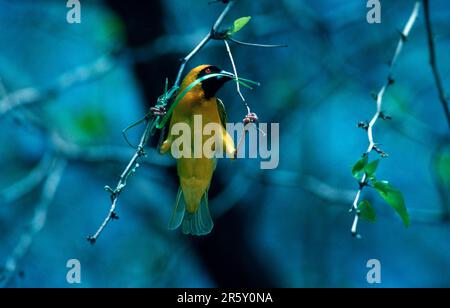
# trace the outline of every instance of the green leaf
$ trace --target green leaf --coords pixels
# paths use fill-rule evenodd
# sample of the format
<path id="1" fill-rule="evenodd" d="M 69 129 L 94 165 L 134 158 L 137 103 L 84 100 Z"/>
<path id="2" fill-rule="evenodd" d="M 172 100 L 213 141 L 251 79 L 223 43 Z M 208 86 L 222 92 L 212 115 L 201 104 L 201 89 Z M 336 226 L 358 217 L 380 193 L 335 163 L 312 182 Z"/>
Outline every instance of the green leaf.
<path id="1" fill-rule="evenodd" d="M 375 222 L 376 220 L 376 215 L 375 210 L 369 201 L 363 200 L 365 201 L 360 202 L 357 209 L 359 213 L 359 216 L 363 219 L 370 222 Z"/>
<path id="2" fill-rule="evenodd" d="M 247 25 L 251 18 L 252 17 L 248 16 L 246 17 L 242 17 L 236 20 L 231 28 L 228 32 L 228 35 L 232 35 L 238 32 Z"/>
<path id="3" fill-rule="evenodd" d="M 378 167 L 380 160 L 378 159 L 374 161 L 373 161 L 365 166 L 364 168 L 364 172 L 365 172 L 368 178 L 371 178 L 375 173 Z"/>
<path id="4" fill-rule="evenodd" d="M 437 156 L 435 164 L 435 170 L 439 180 L 440 184 L 447 188 L 450 188 L 450 152 L 444 152 Z"/>
<path id="5" fill-rule="evenodd" d="M 356 163 L 352 169 L 352 173 L 355 178 L 357 178 L 359 177 L 361 173 L 364 169 L 368 162 L 368 156 L 366 155 Z"/>
<path id="6" fill-rule="evenodd" d="M 378 181 L 373 183 L 373 187 L 386 202 L 395 210 L 402 220 L 404 225 L 407 227 L 410 225 L 410 219 L 404 200 L 402 193 L 397 189 L 392 186 L 389 182 L 385 181 Z"/>

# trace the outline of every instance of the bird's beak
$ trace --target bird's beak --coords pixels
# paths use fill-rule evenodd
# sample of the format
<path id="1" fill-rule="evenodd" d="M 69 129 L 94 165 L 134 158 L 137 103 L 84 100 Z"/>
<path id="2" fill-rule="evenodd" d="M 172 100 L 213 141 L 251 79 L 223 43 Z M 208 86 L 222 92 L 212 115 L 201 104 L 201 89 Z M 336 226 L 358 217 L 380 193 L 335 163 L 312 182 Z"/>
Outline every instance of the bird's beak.
<path id="1" fill-rule="evenodd" d="M 221 72 L 220 70 L 220 74 L 222 74 L 225 76 L 221 77 L 225 79 L 225 81 L 230 81 L 236 79 L 236 76 L 232 73 L 222 70 Z"/>

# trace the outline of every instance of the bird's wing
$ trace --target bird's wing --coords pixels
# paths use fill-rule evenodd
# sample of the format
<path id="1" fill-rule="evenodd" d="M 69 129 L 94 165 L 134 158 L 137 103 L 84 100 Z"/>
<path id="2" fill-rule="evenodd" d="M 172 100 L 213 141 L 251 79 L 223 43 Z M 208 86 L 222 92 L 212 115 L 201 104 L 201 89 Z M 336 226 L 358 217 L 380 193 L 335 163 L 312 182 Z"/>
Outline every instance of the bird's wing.
<path id="1" fill-rule="evenodd" d="M 217 106 L 221 122 L 222 126 L 225 127 L 226 127 L 227 120 L 227 116 L 224 103 L 223 102 L 221 99 L 217 98 Z"/>

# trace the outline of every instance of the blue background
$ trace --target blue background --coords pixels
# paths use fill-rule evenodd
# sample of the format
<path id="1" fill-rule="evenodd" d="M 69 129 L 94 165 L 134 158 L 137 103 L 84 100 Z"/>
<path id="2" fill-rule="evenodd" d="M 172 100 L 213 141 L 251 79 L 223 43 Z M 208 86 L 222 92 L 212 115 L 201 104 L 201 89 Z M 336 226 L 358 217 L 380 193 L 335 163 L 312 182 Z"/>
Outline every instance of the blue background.
<path id="1" fill-rule="evenodd" d="M 67 140 L 83 149 L 111 147 L 120 160 L 70 158 L 48 211 L 44 227 L 35 235 L 6 286 L 13 287 L 74 287 L 66 282 L 66 260 L 79 259 L 82 267 L 82 283 L 76 287 L 372 287 L 366 281 L 366 261 L 379 258 L 382 266 L 382 287 L 450 287 L 449 215 L 450 159 L 449 133 L 428 61 L 428 47 L 422 10 L 394 70 L 395 85 L 386 94 L 384 108 L 394 119 L 390 121 L 380 121 L 375 128 L 375 139 L 391 155 L 380 164 L 377 177 L 387 179 L 402 191 L 412 218 L 411 227 L 405 228 L 392 209 L 373 192 L 365 189 L 364 198 L 372 201 L 378 214 L 376 223 L 360 223 L 361 240 L 354 239 L 350 233 L 353 216 L 347 212 L 358 186 L 351 174 L 351 168 L 367 147 L 367 135 L 355 126 L 360 121 L 369 120 L 375 111 L 375 103 L 369 94 L 381 87 L 388 73 L 387 63 L 393 54 L 402 29 L 412 10 L 414 1 L 382 1 L 382 24 L 369 25 L 366 21 L 366 1 L 240 0 L 225 21 L 225 26 L 242 16 L 252 15 L 252 21 L 235 37 L 245 41 L 290 45 L 280 49 L 259 49 L 231 45 L 240 75 L 260 81 L 262 86 L 244 95 L 262 122 L 280 122 L 280 166 L 275 170 L 261 171 L 256 160 L 220 161 L 212 183 L 210 202 L 215 226 L 210 236 L 194 239 L 165 229 L 178 186 L 173 159 L 158 156 L 153 149 L 148 149 L 148 162 L 140 167 L 119 199 L 119 221 L 111 223 L 94 247 L 87 243 L 86 236 L 94 232 L 110 208 L 109 197 L 102 187 L 115 184 L 133 150 L 127 147 L 121 136 L 122 129 L 142 116 L 162 92 L 166 76 L 173 82 L 181 59 L 206 34 L 222 9 L 224 4 L 208 4 L 207 0 L 185 1 L 82 1 L 82 24 L 67 24 L 65 1 L 14 1 L 0 0 L 0 77 L 9 93 L 25 88 L 42 89 L 52 85 L 63 73 L 88 64 L 121 48 L 128 50 L 119 57 L 111 57 L 114 67 L 108 74 L 68 89 L 34 105 L 16 109 L 0 119 L 0 190 L 4 192 L 32 171 L 52 148 L 51 134 L 41 131 L 26 119 L 30 113 Z M 42 183 L 14 202 L 0 201 L 0 268 L 5 264 L 24 234 L 28 232 L 42 189 Z M 447 0 L 432 1 L 431 11 L 440 68 L 445 88 L 450 89 L 450 7 Z M 231 70 L 223 42 L 212 42 L 189 64 L 188 69 L 207 62 Z M 232 85 L 227 85 L 219 94 L 226 104 L 230 121 L 239 122 L 247 113 Z M 136 129 L 130 136 L 135 141 L 140 131 Z M 14 120 L 25 115 L 25 121 Z"/>

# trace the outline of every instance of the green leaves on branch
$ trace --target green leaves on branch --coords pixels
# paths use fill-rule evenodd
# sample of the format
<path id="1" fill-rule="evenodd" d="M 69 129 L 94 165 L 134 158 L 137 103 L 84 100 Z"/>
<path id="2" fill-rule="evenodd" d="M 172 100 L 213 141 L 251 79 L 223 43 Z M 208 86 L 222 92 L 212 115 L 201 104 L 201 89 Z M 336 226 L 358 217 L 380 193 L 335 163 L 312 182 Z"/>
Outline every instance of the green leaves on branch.
<path id="1" fill-rule="evenodd" d="M 378 159 L 369 163 L 364 167 L 364 171 L 367 176 L 368 179 L 370 179 L 374 178 L 375 174 L 379 164 L 380 160 Z"/>
<path id="2" fill-rule="evenodd" d="M 360 217 L 365 220 L 371 222 L 375 222 L 376 220 L 376 215 L 375 210 L 371 204 L 370 202 L 365 200 L 365 201 L 360 202 L 357 209 L 358 212 Z"/>
<path id="3" fill-rule="evenodd" d="M 407 228 L 410 224 L 410 220 L 403 196 L 401 191 L 392 186 L 388 181 L 380 181 L 376 180 L 376 172 L 378 168 L 380 160 L 379 159 L 369 162 L 369 158 L 367 154 L 357 162 L 352 169 L 353 176 L 359 181 L 361 186 L 367 186 L 375 189 L 385 202 L 393 208 L 400 217 Z M 372 206 L 368 201 L 359 202 L 358 209 L 357 209 L 361 218 L 374 223 L 376 217 L 374 208 Z"/>
<path id="4" fill-rule="evenodd" d="M 234 23 L 227 31 L 227 36 L 231 36 L 243 29 L 249 22 L 251 19 L 250 15 L 246 17 L 242 17 L 234 21 Z"/>
<path id="5" fill-rule="evenodd" d="M 380 161 L 379 159 L 371 162 L 369 164 L 369 160 L 367 155 L 366 155 L 356 163 L 352 169 L 352 173 L 355 178 L 359 180 L 362 180 L 363 173 L 364 174 L 366 175 L 366 179 L 374 179 L 374 177 Z"/>
<path id="6" fill-rule="evenodd" d="M 360 179 L 362 176 L 362 172 L 367 164 L 368 164 L 368 156 L 366 155 L 356 163 L 352 169 L 352 173 L 355 178 Z"/>
<path id="7" fill-rule="evenodd" d="M 395 210 L 402 220 L 406 228 L 410 225 L 410 220 L 409 216 L 402 193 L 397 189 L 392 186 L 389 182 L 385 181 L 378 181 L 373 183 L 373 187 L 386 202 Z"/>
<path id="8" fill-rule="evenodd" d="M 443 186 L 444 188 L 449 189 L 450 187 L 450 149 L 446 149 L 446 150 L 442 152 L 437 155 L 436 156 L 434 160 L 434 166 L 435 172 L 439 181 L 439 184 Z"/>

